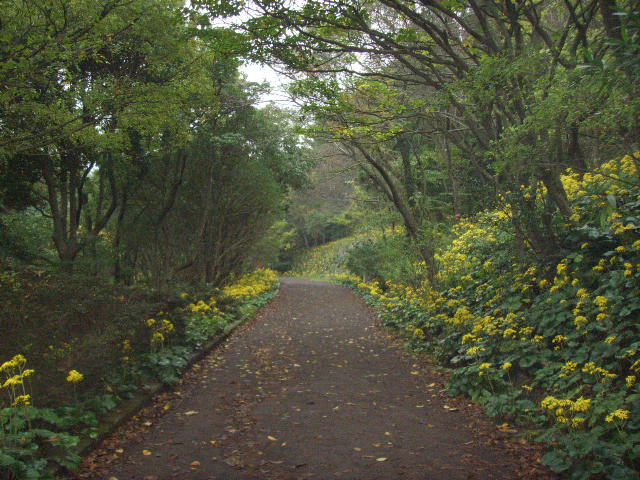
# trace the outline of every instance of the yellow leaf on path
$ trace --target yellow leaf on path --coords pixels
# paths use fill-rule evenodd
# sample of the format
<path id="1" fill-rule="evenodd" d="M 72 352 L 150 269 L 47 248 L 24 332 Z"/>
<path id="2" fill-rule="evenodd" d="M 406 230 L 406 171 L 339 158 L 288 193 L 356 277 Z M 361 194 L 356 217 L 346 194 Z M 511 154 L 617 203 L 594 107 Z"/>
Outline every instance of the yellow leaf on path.
<path id="1" fill-rule="evenodd" d="M 387 460 L 387 458 L 385 457 L 380 457 L 375 459 L 377 460 L 375 461 L 382 462 Z"/>
<path id="2" fill-rule="evenodd" d="M 414 375 L 418 375 L 421 373 L 417 370 L 415 370 L 410 372 L 412 373 L 410 374 Z"/>
<path id="3" fill-rule="evenodd" d="M 124 453 L 124 449 L 120 448 L 116 449 L 115 452 L 119 454 Z"/>
<path id="4" fill-rule="evenodd" d="M 267 440 L 273 441 L 277 441 L 277 438 L 274 437 L 270 435 L 266 437 L 269 439 Z"/>
<path id="5" fill-rule="evenodd" d="M 194 415 L 200 413 L 197 411 L 195 411 L 191 410 L 193 411 L 188 411 L 183 414 L 185 415 Z"/>
<path id="6" fill-rule="evenodd" d="M 169 410 L 171 408 L 170 404 L 165 404 L 163 407 L 164 410 Z"/>
<path id="7" fill-rule="evenodd" d="M 362 451 L 362 448 L 356 447 L 354 447 L 354 450 L 358 452 Z"/>
<path id="8" fill-rule="evenodd" d="M 212 445 L 216 445 L 217 441 L 215 440 L 210 440 L 210 444 Z"/>
<path id="9" fill-rule="evenodd" d="M 142 452 L 144 456 L 148 456 L 152 455 L 152 452 L 150 450 L 146 450 L 146 449 L 142 451 Z"/>
<path id="10" fill-rule="evenodd" d="M 196 461 L 191 462 L 191 464 L 189 465 L 194 466 L 200 466 L 201 464 L 200 462 L 196 460 Z"/>
<path id="11" fill-rule="evenodd" d="M 109 479 L 107 480 L 118 480 L 118 478 L 116 477 L 109 477 Z"/>

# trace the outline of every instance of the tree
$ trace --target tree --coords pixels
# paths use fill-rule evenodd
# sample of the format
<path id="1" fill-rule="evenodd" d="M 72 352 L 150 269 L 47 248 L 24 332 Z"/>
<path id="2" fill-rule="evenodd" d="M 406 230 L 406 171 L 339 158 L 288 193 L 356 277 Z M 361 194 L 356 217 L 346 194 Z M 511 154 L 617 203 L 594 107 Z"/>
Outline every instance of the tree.
<path id="1" fill-rule="evenodd" d="M 372 181 L 378 182 L 405 219 L 409 233 L 415 228 L 411 213 L 416 179 L 410 160 L 411 144 L 436 151 L 444 161 L 458 204 L 461 187 L 471 193 L 481 187 L 482 195 L 491 198 L 514 191 L 522 214 L 514 218 L 525 239 L 544 257 L 558 251 L 553 229 L 547 218 L 556 211 L 567 219 L 572 215 L 560 177 L 567 167 L 583 169 L 637 142 L 638 106 L 632 83 L 618 73 L 582 67 L 612 58 L 614 41 L 633 21 L 615 14 L 627 3 L 574 0 L 566 2 L 423 1 L 375 0 L 360 2 L 345 0 L 287 3 L 264 0 L 255 2 L 256 13 L 245 25 L 257 44 L 256 56 L 281 63 L 297 74 L 304 87 L 296 90 L 309 106 L 321 106 L 348 135 L 339 134 L 364 159 Z M 546 188 L 548 209 L 537 213 L 525 199 L 525 190 L 541 182 Z M 629 122 L 604 127 L 599 120 L 610 107 L 628 112 Z M 376 85 L 380 101 L 363 100 L 362 84 Z M 453 170 L 460 167 L 472 173 L 466 186 L 454 180 Z M 608 150 L 594 147 L 593 137 L 603 142 L 614 137 L 619 145 Z M 392 163 L 399 165 L 402 172 L 393 175 Z M 386 139 L 378 126 L 388 127 Z M 428 139 L 416 141 L 416 134 Z"/>

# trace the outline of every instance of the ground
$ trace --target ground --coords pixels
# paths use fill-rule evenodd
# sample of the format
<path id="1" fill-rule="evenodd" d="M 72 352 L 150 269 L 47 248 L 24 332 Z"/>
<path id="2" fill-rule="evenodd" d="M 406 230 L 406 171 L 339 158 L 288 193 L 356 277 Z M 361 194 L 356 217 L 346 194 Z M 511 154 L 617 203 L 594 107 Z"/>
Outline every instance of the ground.
<path id="1" fill-rule="evenodd" d="M 379 480 L 401 479 L 424 480 L 554 478 L 537 463 L 541 451 L 483 417 L 478 407 L 461 398 L 449 399 L 443 386 L 447 376 L 431 365 L 427 359 L 410 356 L 390 332 L 378 326 L 376 315 L 347 288 L 326 283 L 284 278 L 279 295 L 259 315 L 188 373 L 178 390 L 158 397 L 152 406 L 106 441 L 86 461 L 77 478 L 132 480 L 191 479 L 267 480 L 276 479 L 338 479 Z"/>

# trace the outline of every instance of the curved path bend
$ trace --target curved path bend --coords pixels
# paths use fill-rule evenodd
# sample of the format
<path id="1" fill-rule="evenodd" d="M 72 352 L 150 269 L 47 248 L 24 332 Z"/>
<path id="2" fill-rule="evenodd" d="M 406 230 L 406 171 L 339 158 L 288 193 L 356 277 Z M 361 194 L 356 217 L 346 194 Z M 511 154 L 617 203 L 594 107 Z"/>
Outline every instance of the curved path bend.
<path id="1" fill-rule="evenodd" d="M 376 326 L 376 315 L 349 289 L 331 284 L 297 279 L 283 279 L 279 295 L 259 315 L 191 370 L 178 390 L 157 399 L 154 405 L 105 442 L 86 462 L 78 478 L 133 480 L 270 480 L 277 479 L 428 480 L 548 478 L 536 460 L 540 452 L 499 429 L 480 415 L 478 408 L 461 399 L 450 399 L 444 391 L 444 376 L 423 360 L 411 357 L 387 331 Z"/>

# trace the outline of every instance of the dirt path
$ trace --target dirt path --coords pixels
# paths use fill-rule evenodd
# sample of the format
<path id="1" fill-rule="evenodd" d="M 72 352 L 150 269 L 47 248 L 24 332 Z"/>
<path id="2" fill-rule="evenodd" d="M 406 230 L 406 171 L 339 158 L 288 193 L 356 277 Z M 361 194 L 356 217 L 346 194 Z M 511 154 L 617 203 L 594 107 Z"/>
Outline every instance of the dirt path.
<path id="1" fill-rule="evenodd" d="M 477 408 L 462 400 L 449 399 L 442 390 L 444 378 L 425 363 L 409 356 L 387 332 L 375 326 L 375 316 L 348 288 L 297 279 L 283 279 L 280 295 L 251 322 L 196 367 L 178 391 L 162 397 L 140 418 L 128 425 L 87 461 L 80 478 L 131 480 L 188 479 L 356 479 L 360 480 L 427 479 L 491 479 L 546 478 L 532 459 L 538 453 L 514 441 L 479 416 Z"/>

